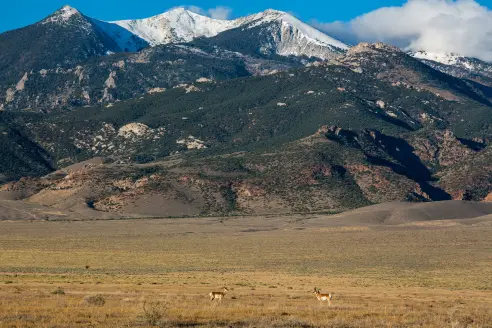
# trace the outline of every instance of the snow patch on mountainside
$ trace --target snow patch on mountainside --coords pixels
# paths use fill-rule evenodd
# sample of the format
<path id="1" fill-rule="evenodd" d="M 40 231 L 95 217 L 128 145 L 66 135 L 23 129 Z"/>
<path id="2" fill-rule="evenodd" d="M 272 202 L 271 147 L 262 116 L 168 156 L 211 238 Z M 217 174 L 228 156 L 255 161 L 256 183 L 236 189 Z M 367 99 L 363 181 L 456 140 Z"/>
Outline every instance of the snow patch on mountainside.
<path id="1" fill-rule="evenodd" d="M 424 51 L 418 51 L 420 52 L 410 53 L 410 55 L 425 62 L 426 61 L 430 61 L 449 66 L 457 67 L 463 69 L 474 72 L 483 73 L 489 74 L 492 70 L 492 64 L 487 62 L 482 61 L 478 59 L 461 56 L 457 54 L 436 53 Z"/>
<path id="2" fill-rule="evenodd" d="M 419 51 L 417 52 L 411 53 L 409 54 L 415 58 L 423 60 L 430 60 L 447 65 L 454 65 L 458 63 L 458 59 L 462 57 L 456 54 L 452 54 L 440 53 L 423 51 Z"/>
<path id="3" fill-rule="evenodd" d="M 489 79 L 492 78 L 492 63 L 483 61 L 479 59 L 461 56 L 457 54 L 436 53 L 424 51 L 408 53 L 413 57 L 420 60 L 426 64 L 442 72 L 459 78 L 474 79 L 478 76 L 485 77 Z"/>

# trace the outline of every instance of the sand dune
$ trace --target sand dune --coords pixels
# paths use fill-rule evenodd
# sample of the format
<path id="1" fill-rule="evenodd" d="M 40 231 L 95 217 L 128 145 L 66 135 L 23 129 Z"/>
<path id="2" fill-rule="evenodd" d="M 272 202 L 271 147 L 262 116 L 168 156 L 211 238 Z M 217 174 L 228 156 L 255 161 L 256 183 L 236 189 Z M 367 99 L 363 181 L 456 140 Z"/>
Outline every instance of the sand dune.
<path id="1" fill-rule="evenodd" d="M 177 225 L 191 221 L 198 225 L 219 225 L 214 223 L 226 221 L 231 229 L 233 225 L 238 232 L 248 228 L 252 231 L 291 228 L 315 228 L 388 226 L 405 225 L 429 225 L 440 226 L 454 224 L 475 224 L 485 222 L 492 222 L 492 203 L 484 203 L 460 201 L 447 201 L 445 202 L 419 203 L 397 202 L 374 205 L 334 215 L 312 214 L 239 216 L 227 218 L 206 218 L 172 219 L 173 224 Z M 107 220 L 136 218 L 149 219 L 149 215 L 142 215 L 126 213 L 107 213 L 86 208 L 76 207 L 70 209 L 41 205 L 26 201 L 0 200 L 0 220 Z M 152 215 L 153 218 L 159 218 L 159 216 Z"/>
<path id="2" fill-rule="evenodd" d="M 492 214 L 492 203 L 485 203 L 461 201 L 444 201 L 442 202 L 416 203 L 401 202 L 378 204 L 349 211 L 330 217 L 331 224 L 348 225 L 392 225 L 407 224 L 413 222 L 451 220 L 456 220 L 465 221 L 486 216 Z"/>

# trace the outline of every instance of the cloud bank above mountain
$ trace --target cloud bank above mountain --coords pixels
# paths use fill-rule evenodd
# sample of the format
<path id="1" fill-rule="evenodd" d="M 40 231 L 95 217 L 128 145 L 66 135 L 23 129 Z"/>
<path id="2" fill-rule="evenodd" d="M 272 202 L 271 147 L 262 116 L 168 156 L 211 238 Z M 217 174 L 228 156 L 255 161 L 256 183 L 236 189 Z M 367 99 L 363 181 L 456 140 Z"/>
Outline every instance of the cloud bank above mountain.
<path id="1" fill-rule="evenodd" d="M 313 25 L 332 36 L 350 44 L 354 44 L 363 41 L 373 42 L 380 41 L 396 45 L 408 51 L 414 51 L 425 50 L 431 52 L 456 53 L 464 56 L 473 57 L 492 62 L 492 11 L 473 0 L 409 0 L 400 7 L 384 7 L 365 14 L 354 19 L 349 22 L 339 22 L 325 23 L 313 20 Z"/>
<path id="2" fill-rule="evenodd" d="M 187 9 L 198 14 L 210 17 L 214 19 L 218 19 L 223 20 L 229 19 L 232 13 L 232 9 L 228 7 L 222 6 L 218 6 L 214 8 L 204 9 L 200 7 L 196 6 L 185 6 L 186 8 Z"/>

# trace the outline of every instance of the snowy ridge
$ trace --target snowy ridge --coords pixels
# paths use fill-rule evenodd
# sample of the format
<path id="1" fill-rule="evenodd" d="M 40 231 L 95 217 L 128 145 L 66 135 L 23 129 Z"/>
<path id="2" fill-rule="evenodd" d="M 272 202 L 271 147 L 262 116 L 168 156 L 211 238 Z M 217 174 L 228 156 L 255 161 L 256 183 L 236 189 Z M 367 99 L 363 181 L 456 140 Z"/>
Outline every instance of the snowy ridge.
<path id="1" fill-rule="evenodd" d="M 153 17 L 137 20 L 128 20 L 109 22 L 119 26 L 133 33 L 153 46 L 163 44 L 182 42 L 188 42 L 199 37 L 209 37 L 214 36 L 228 29 L 235 27 L 234 21 L 219 20 L 200 15 L 182 8 L 176 8 L 162 14 Z"/>
<path id="2" fill-rule="evenodd" d="M 162 14 L 143 19 L 125 20 L 108 22 L 102 21 L 85 16 L 75 9 L 69 6 L 65 6 L 44 20 L 42 24 L 53 23 L 83 27 L 89 33 L 93 31 L 110 39 L 120 49 L 109 49 L 114 51 L 135 52 L 149 46 L 153 46 L 176 43 L 186 43 L 202 37 L 214 37 L 224 32 L 237 29 L 245 33 L 245 37 L 250 39 L 261 53 L 270 54 L 317 57 L 327 59 L 348 49 L 347 45 L 327 35 L 287 13 L 270 9 L 260 13 L 232 20 L 220 20 L 201 15 L 181 7 L 172 9 Z M 261 38 L 254 37 L 259 34 Z"/>
<path id="3" fill-rule="evenodd" d="M 135 20 L 128 20 L 108 22 L 105 31 L 114 38 L 123 49 L 136 49 L 140 46 L 131 45 L 136 37 L 152 46 L 173 43 L 188 42 L 200 37 L 213 37 L 223 32 L 236 28 L 253 28 L 259 26 L 266 26 L 272 34 L 275 41 L 275 45 L 264 45 L 263 48 L 275 48 L 279 55 L 316 56 L 325 59 L 330 57 L 330 53 L 348 49 L 347 45 L 325 34 L 287 13 L 270 9 L 260 13 L 232 20 L 220 20 L 201 15 L 182 8 L 175 8 L 167 12 L 150 18 Z M 126 35 L 120 31 L 118 33 L 114 33 L 115 25 L 131 33 Z M 277 30 L 273 24 L 281 24 L 281 29 Z"/>

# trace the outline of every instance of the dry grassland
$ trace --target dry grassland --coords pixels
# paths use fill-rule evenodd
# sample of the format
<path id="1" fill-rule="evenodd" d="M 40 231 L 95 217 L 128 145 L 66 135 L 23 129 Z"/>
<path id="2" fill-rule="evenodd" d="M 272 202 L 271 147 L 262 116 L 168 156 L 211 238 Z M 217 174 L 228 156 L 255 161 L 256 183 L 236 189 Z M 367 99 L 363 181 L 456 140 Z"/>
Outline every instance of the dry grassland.
<path id="1" fill-rule="evenodd" d="M 0 222 L 0 327 L 149 327 L 153 326 L 171 327 L 492 327 L 492 226 L 489 221 L 470 225 L 452 222 L 395 226 L 362 227 L 339 227 L 319 224 L 319 218 L 279 218 L 255 222 L 254 219 L 141 220 L 86 222 Z M 333 306 L 321 305 L 311 293 L 314 286 L 334 294 Z M 221 304 L 210 303 L 207 293 L 220 290 L 225 284 L 231 289 Z M 106 302 L 101 307 L 84 301 L 87 296 L 101 294 Z"/>

